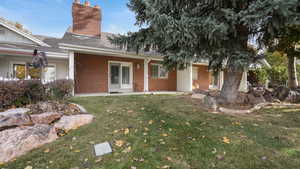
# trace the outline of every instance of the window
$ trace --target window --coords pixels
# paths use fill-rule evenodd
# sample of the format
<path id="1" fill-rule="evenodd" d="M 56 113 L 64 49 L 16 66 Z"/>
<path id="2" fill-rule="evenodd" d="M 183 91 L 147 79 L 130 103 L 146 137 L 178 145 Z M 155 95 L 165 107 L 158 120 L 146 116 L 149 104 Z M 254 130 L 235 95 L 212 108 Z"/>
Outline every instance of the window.
<path id="1" fill-rule="evenodd" d="M 130 84 L 130 67 L 128 66 L 122 66 L 122 84 Z"/>
<path id="2" fill-rule="evenodd" d="M 210 84 L 211 88 L 218 88 L 219 84 L 219 73 L 210 72 L 210 76 L 211 76 L 210 80 Z"/>
<path id="3" fill-rule="evenodd" d="M 198 67 L 193 67 L 193 73 L 192 71 L 193 75 L 193 80 L 198 80 Z"/>
<path id="4" fill-rule="evenodd" d="M 56 79 L 56 68 L 54 65 L 50 65 L 45 68 L 44 69 L 42 73 L 40 69 L 37 69 L 31 66 L 26 66 L 26 64 L 13 64 L 13 77 L 19 79 L 24 79 L 28 78 L 33 79 L 41 79 L 41 74 L 43 74 L 43 78 L 42 79 L 46 81 L 52 81 Z"/>
<path id="5" fill-rule="evenodd" d="M 168 71 L 162 66 L 164 65 L 158 64 L 152 64 L 151 67 L 151 77 L 154 78 L 162 78 L 160 79 L 164 78 L 168 78 Z"/>
<path id="6" fill-rule="evenodd" d="M 53 65 L 48 65 L 44 70 L 44 74 L 43 78 L 44 77 L 43 79 L 46 81 L 54 81 L 56 78 L 56 67 Z"/>

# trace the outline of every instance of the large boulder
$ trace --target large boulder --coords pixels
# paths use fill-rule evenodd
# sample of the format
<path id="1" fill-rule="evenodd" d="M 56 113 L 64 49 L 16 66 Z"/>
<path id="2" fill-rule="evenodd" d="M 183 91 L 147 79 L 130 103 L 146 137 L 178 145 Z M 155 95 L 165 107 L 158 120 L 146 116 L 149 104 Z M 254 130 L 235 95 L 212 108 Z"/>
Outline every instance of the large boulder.
<path id="1" fill-rule="evenodd" d="M 289 96 L 291 89 L 290 89 L 287 87 L 283 86 L 279 86 L 274 92 L 273 95 L 281 101 L 287 100 L 285 99 Z"/>
<path id="2" fill-rule="evenodd" d="M 84 125 L 91 123 L 94 117 L 95 116 L 87 114 L 83 114 L 81 115 L 63 116 L 58 122 L 54 124 L 54 127 L 57 129 L 63 130 L 67 132 L 71 130 L 76 129 Z"/>
<path id="3" fill-rule="evenodd" d="M 206 96 L 205 98 L 204 96 L 203 103 L 207 108 L 215 110 L 217 109 L 217 102 L 215 98 L 211 96 Z"/>
<path id="4" fill-rule="evenodd" d="M 28 109 L 23 109 L 19 108 L 21 109 L 11 109 L 4 112 L 0 112 L 0 130 L 4 129 L 2 128 L 7 128 L 17 126 L 28 125 L 32 124 L 30 117 L 27 113 L 30 110 Z"/>
<path id="5" fill-rule="evenodd" d="M 58 137 L 55 130 L 52 126 L 48 125 L 44 125 L 38 124 L 39 125 L 24 127 L 20 127 L 12 129 L 6 130 L 0 132 L 0 163 L 3 163 L 11 161 L 11 160 L 16 158 L 25 154 L 33 149 L 37 148 L 45 144 L 55 141 Z"/>
<path id="6" fill-rule="evenodd" d="M 78 114 L 82 113 L 80 108 L 78 108 L 78 106 L 73 104 L 63 103 L 53 101 L 49 101 L 47 102 L 39 102 L 35 104 L 29 105 L 27 106 L 31 111 L 34 114 L 40 114 L 46 112 L 60 112 L 66 114 Z"/>
<path id="7" fill-rule="evenodd" d="M 258 96 L 257 98 L 254 94 L 250 93 L 247 95 L 248 100 L 248 104 L 254 105 L 262 103 L 265 103 L 266 101 L 263 96 Z"/>
<path id="8" fill-rule="evenodd" d="M 52 112 L 48 112 L 46 113 L 31 115 L 31 119 L 34 124 L 49 124 L 58 119 L 62 117 L 63 114 L 62 113 Z"/>
<path id="9" fill-rule="evenodd" d="M 285 100 L 285 102 L 294 103 L 300 103 L 300 91 L 299 93 L 296 89 L 295 91 L 290 91 L 288 96 Z"/>
<path id="10" fill-rule="evenodd" d="M 207 96 L 205 94 L 195 93 L 194 94 L 193 93 L 191 97 L 194 99 L 198 99 L 201 100 L 205 98 Z"/>

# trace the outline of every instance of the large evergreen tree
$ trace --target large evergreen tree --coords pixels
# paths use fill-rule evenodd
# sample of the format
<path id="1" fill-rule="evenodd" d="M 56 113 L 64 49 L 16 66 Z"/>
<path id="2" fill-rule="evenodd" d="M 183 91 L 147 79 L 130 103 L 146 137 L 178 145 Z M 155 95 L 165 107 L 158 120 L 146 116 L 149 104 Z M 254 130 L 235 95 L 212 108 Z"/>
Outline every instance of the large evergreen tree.
<path id="1" fill-rule="evenodd" d="M 264 48 L 265 40 L 275 38 L 284 27 L 293 24 L 298 24 L 299 13 L 296 11 L 299 4 L 298 0 L 129 0 L 128 6 L 136 15 L 137 20 L 136 24 L 143 27 L 140 31 L 123 36 L 113 38 L 112 42 L 121 46 L 125 46 L 129 49 L 138 51 L 154 48 L 164 56 L 164 62 L 167 67 L 177 66 L 183 68 L 192 62 L 196 62 L 204 58 L 208 58 L 210 62 L 210 68 L 216 71 L 223 69 L 225 70 L 225 79 L 221 94 L 218 100 L 222 103 L 233 103 L 237 96 L 238 90 L 244 69 L 259 58 L 254 51 L 248 48 L 248 43 L 249 39 L 256 39 L 260 48 Z"/>

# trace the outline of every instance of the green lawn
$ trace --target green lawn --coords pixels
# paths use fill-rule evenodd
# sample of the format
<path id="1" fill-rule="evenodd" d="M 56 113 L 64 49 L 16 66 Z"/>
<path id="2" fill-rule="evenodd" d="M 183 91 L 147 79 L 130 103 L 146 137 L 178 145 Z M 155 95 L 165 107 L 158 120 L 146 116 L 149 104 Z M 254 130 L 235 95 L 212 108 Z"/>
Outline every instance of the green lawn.
<path id="1" fill-rule="evenodd" d="M 34 151 L 6 165 L 0 166 L 0 168 L 23 169 L 27 166 L 31 166 L 35 169 L 68 169 L 76 167 L 80 168 L 99 169 L 147 169 L 163 168 L 186 169 L 216 168 L 229 169 L 295 169 L 300 167 L 300 109 L 288 109 L 266 110 L 249 115 L 239 116 L 222 115 L 209 113 L 201 110 L 196 100 L 192 100 L 184 96 L 174 96 L 157 95 L 153 96 L 138 96 L 104 97 L 76 98 L 71 100 L 82 105 L 96 117 L 95 121 L 91 124 L 69 133 L 55 142 Z M 114 152 L 101 158 L 95 157 L 92 144 L 109 141 L 113 147 Z M 120 148 L 116 144 L 117 140 L 119 144 L 124 143 Z M 51 152 L 45 152 L 48 148 Z"/>

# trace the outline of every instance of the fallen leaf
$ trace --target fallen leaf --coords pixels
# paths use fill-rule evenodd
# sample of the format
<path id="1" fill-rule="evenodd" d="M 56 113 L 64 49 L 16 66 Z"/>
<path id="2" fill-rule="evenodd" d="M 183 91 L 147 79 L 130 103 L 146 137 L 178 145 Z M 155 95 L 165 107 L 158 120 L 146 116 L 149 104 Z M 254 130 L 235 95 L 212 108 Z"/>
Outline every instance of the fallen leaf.
<path id="1" fill-rule="evenodd" d="M 129 129 L 127 127 L 124 131 L 125 136 L 126 135 L 129 134 Z"/>
<path id="2" fill-rule="evenodd" d="M 81 151 L 77 149 L 78 150 L 74 150 L 74 152 L 79 153 Z"/>
<path id="3" fill-rule="evenodd" d="M 165 133 L 162 134 L 163 137 L 167 137 L 169 135 Z"/>
<path id="4" fill-rule="evenodd" d="M 163 120 L 160 121 L 163 123 L 165 123 L 165 121 Z"/>
<path id="5" fill-rule="evenodd" d="M 145 131 L 149 131 L 149 128 L 145 127 L 147 128 L 144 128 Z"/>
<path id="6" fill-rule="evenodd" d="M 160 167 L 163 169 L 167 169 L 171 167 L 167 165 Z"/>
<path id="7" fill-rule="evenodd" d="M 223 142 L 227 144 L 229 144 L 230 143 L 230 139 L 226 137 L 223 137 Z"/>
<path id="8" fill-rule="evenodd" d="M 33 167 L 32 166 L 28 166 L 23 169 L 33 169 Z"/>
<path id="9" fill-rule="evenodd" d="M 127 153 L 131 152 L 131 147 L 126 148 L 124 151 L 123 149 L 123 153 Z"/>
<path id="10" fill-rule="evenodd" d="M 172 158 L 168 156 L 165 158 L 169 161 L 172 161 Z"/>
<path id="11" fill-rule="evenodd" d="M 184 123 L 189 126 L 190 126 L 190 123 L 188 122 Z"/>
<path id="12" fill-rule="evenodd" d="M 137 167 L 133 166 L 131 166 L 131 169 L 137 169 Z"/>
<path id="13" fill-rule="evenodd" d="M 49 161 L 50 164 L 54 163 L 52 162 L 54 161 Z"/>
<path id="14" fill-rule="evenodd" d="M 147 123 L 150 125 L 154 123 L 154 122 L 155 121 L 151 120 Z"/>
<path id="15" fill-rule="evenodd" d="M 98 163 L 102 161 L 102 158 L 99 158 L 95 160 L 95 163 Z"/>
<path id="16" fill-rule="evenodd" d="M 118 133 L 120 131 L 118 130 L 114 130 L 114 133 Z"/>
<path id="17" fill-rule="evenodd" d="M 49 153 L 50 151 L 50 149 L 48 148 L 44 150 L 44 153 Z"/>
<path id="18" fill-rule="evenodd" d="M 214 154 L 218 153 L 217 152 L 216 148 L 214 148 L 212 152 Z"/>
<path id="19" fill-rule="evenodd" d="M 123 146 L 125 142 L 122 140 L 116 140 L 115 145 L 119 147 L 122 147 Z"/>

